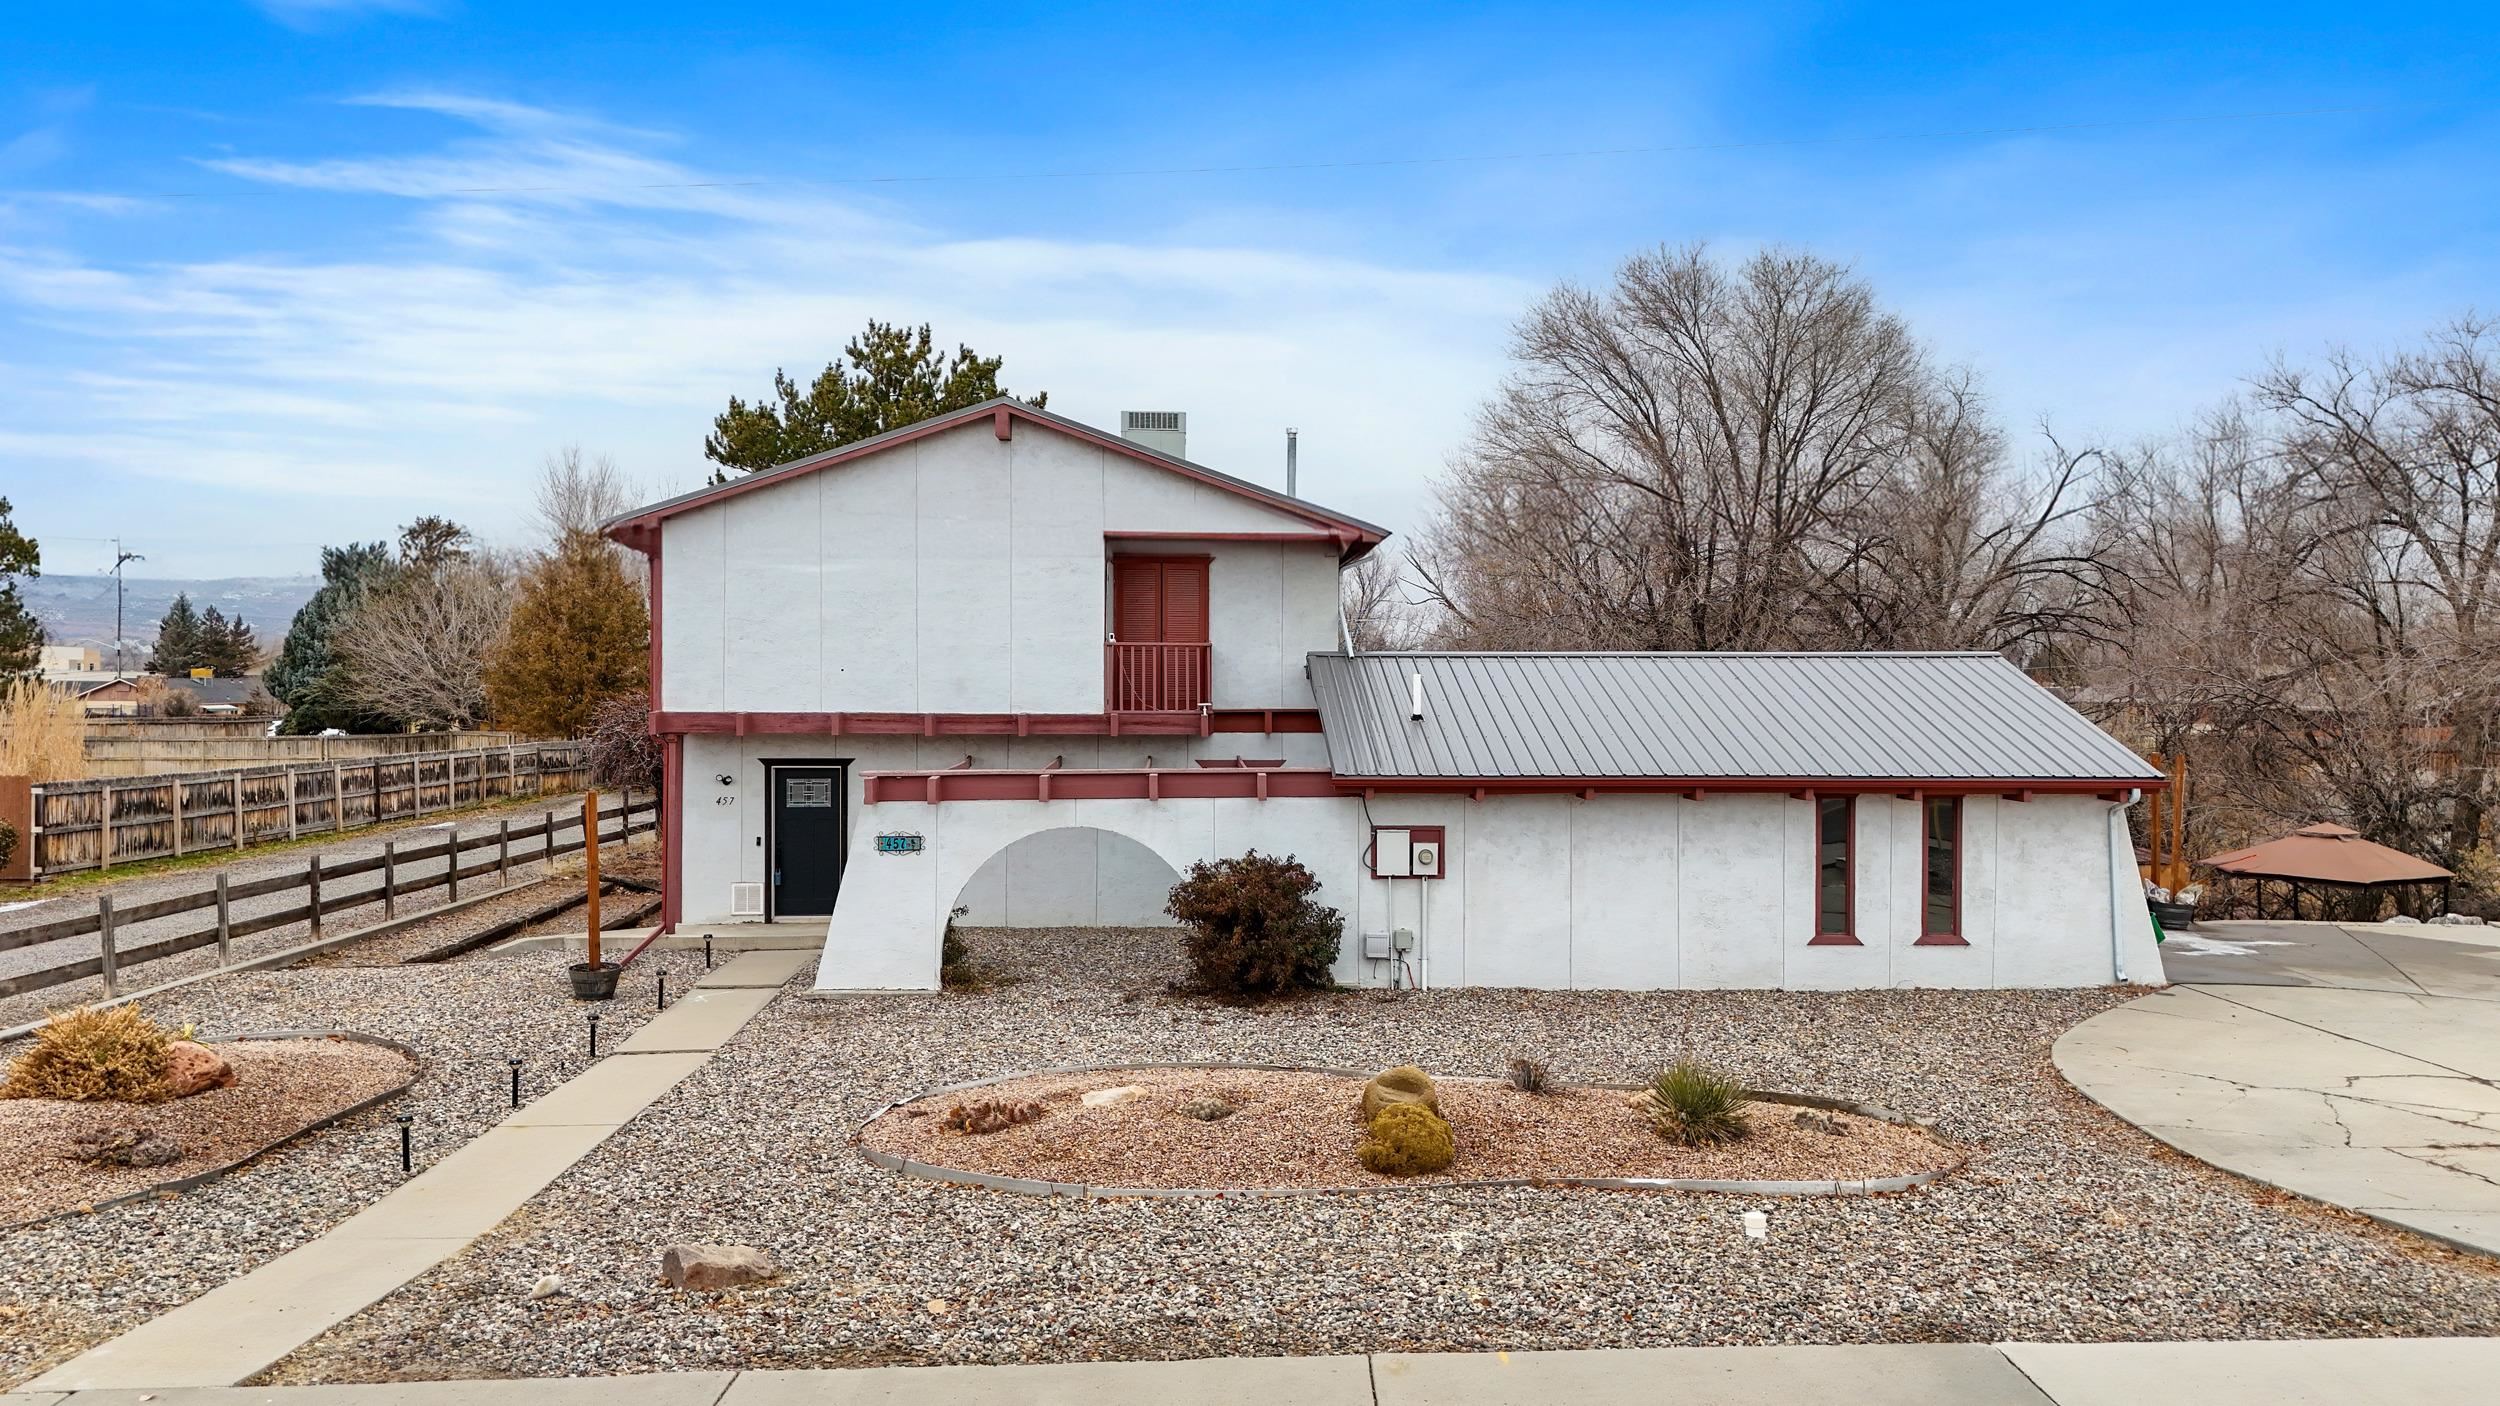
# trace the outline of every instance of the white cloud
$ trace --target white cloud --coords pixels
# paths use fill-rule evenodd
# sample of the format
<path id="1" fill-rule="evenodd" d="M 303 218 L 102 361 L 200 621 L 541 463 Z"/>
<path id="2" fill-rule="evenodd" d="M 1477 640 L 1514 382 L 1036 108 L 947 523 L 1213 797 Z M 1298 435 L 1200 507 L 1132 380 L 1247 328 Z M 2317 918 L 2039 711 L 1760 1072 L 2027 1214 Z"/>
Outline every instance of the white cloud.
<path id="1" fill-rule="evenodd" d="M 313 30 L 378 14 L 428 16 L 439 13 L 444 7 L 436 0 L 252 0 L 256 7 L 279 23 L 301 30 Z"/>
<path id="2" fill-rule="evenodd" d="M 652 155 L 642 136 L 500 100 L 419 93 L 367 101 L 443 114 L 468 128 L 441 148 L 408 156 L 218 160 L 216 170 L 263 185 L 401 196 L 413 202 L 406 252 L 328 259 L 263 256 L 153 264 L 110 264 L 55 250 L 0 245 L 0 308 L 76 354 L 55 365 L 0 368 L 0 453 L 19 462 L 266 498 L 290 538 L 372 536 L 409 510 L 447 510 L 490 531 L 518 512 L 541 454 L 568 441 L 615 453 L 639 478 L 690 485 L 706 471 L 699 440 L 728 395 L 764 392 L 775 365 L 812 373 L 869 317 L 933 322 L 942 337 L 1004 356 L 1011 388 L 1050 391 L 1053 407 L 1098 423 L 1146 405 L 1192 411 L 1192 456 L 1251 477 L 1278 477 L 1284 426 L 1303 430 L 1305 490 L 1348 511 L 1404 526 L 1497 364 L 1506 325 L 1535 290 L 1518 280 L 1247 246 L 1015 236 L 953 238 L 800 186 L 702 187 L 717 174 Z"/>

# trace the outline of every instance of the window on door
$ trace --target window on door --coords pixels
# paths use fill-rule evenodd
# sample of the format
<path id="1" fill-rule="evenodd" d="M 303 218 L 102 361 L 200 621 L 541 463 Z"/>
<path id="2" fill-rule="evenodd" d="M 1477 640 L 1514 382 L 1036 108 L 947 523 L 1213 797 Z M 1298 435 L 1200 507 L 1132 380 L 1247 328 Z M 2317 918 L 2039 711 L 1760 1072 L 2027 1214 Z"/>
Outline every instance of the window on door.
<path id="1" fill-rule="evenodd" d="M 1920 945 L 1968 945 L 1960 933 L 1960 892 L 1962 799 L 1958 797 L 1931 797 L 1924 800 L 1924 878 Z"/>
<path id="2" fill-rule="evenodd" d="M 1860 945 L 1854 934 L 1854 887 L 1853 864 L 1854 834 L 1854 805 L 1852 797 L 1825 797 L 1816 799 L 1816 931 L 1809 945 Z"/>

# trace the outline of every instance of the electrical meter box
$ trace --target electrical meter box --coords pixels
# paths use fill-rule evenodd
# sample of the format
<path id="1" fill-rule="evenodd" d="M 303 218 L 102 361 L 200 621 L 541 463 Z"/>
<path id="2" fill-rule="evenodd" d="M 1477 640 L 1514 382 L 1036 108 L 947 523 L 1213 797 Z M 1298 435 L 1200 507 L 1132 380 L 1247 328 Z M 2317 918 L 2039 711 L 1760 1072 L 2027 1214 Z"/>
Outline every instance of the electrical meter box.
<path id="1" fill-rule="evenodd" d="M 1411 827 L 1376 827 L 1373 833 L 1372 874 L 1381 878 L 1441 878 L 1445 875 L 1447 859 L 1444 826 L 1415 826 Z"/>

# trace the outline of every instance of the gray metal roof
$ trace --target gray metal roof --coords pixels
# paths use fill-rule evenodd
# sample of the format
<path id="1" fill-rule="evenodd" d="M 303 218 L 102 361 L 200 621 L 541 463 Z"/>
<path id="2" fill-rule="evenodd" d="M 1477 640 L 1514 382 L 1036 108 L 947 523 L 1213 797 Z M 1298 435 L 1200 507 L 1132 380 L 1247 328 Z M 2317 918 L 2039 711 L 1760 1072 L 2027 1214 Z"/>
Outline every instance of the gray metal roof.
<path id="1" fill-rule="evenodd" d="M 2155 781 L 2160 773 L 2000 656 L 1992 653 L 1386 653 L 1356 655 L 1310 655 L 1311 676 L 1334 772 L 1345 778 L 1576 778 Z M 1423 678 L 1424 719 L 1410 720 L 1410 680 Z"/>

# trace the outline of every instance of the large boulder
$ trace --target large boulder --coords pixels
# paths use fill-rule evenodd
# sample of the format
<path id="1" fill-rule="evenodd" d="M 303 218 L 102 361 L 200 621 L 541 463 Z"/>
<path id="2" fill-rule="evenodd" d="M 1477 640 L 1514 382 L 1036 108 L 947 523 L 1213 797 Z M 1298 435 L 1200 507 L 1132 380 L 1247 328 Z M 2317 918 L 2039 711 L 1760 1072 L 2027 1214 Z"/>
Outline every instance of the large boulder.
<path id="1" fill-rule="evenodd" d="M 661 1276 L 670 1287 L 696 1292 L 712 1292 L 772 1279 L 781 1273 L 778 1264 L 767 1251 L 745 1245 L 672 1244 L 663 1250 Z"/>
<path id="2" fill-rule="evenodd" d="M 167 1044 L 167 1060 L 164 1082 L 172 1097 L 180 1098 L 235 1085 L 238 1076 L 226 1059 L 209 1047 L 190 1040 L 174 1040 Z"/>
<path id="3" fill-rule="evenodd" d="M 1420 1067 L 1405 1065 L 1384 1071 L 1366 1082 L 1361 1098 L 1361 1114 L 1367 1126 L 1383 1108 L 1401 1104 L 1418 1105 L 1438 1116 L 1437 1092 L 1433 1080 Z"/>

